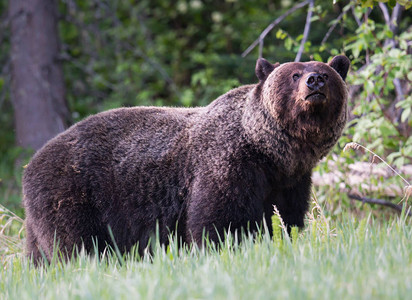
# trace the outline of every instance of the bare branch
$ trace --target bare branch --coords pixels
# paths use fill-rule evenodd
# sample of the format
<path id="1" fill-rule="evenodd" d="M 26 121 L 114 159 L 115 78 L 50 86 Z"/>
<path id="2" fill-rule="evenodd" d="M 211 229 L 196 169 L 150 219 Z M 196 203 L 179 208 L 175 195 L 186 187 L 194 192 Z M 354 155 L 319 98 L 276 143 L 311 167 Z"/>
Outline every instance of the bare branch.
<path id="1" fill-rule="evenodd" d="M 295 59 L 295 62 L 299 62 L 304 49 L 304 44 L 306 43 L 310 29 L 311 23 L 312 13 L 313 15 L 314 0 L 310 0 L 309 5 L 306 21 L 306 22 L 303 35 L 299 49 Z"/>
<path id="2" fill-rule="evenodd" d="M 403 7 L 398 4 L 393 8 L 391 16 L 389 13 L 387 6 L 383 3 L 380 2 L 379 5 L 380 8 L 384 17 L 385 23 L 393 34 L 394 37 L 398 29 L 398 23 L 400 19 L 401 15 L 403 11 Z M 404 100 L 404 94 L 401 82 L 399 78 L 394 78 L 393 82 L 396 94 L 396 98 L 392 106 L 393 107 L 400 101 Z M 384 46 L 396 47 L 396 43 L 394 38 L 389 38 L 384 41 Z M 396 118 L 399 124 L 396 128 L 402 128 L 401 116 L 404 109 L 399 109 L 398 113 Z M 404 130 L 398 129 L 398 131 L 403 135 L 407 137 L 408 133 L 402 133 Z"/>
<path id="3" fill-rule="evenodd" d="M 263 30 L 258 39 L 257 39 L 243 52 L 241 56 L 244 57 L 246 56 L 259 44 L 262 49 L 263 45 L 263 41 L 267 34 L 284 19 L 289 15 L 296 11 L 298 9 L 303 7 L 313 0 L 306 0 L 302 2 L 297 4 L 276 19 L 269 25 Z M 261 54 L 260 52 L 260 56 L 261 58 Z"/>
<path id="4" fill-rule="evenodd" d="M 263 54 L 263 49 L 264 39 L 259 39 L 259 58 L 262 58 Z"/>
<path id="5" fill-rule="evenodd" d="M 379 6 L 383 14 L 385 22 L 388 27 L 390 26 L 390 22 L 391 22 L 389 14 L 387 7 L 384 3 L 380 2 L 379 1 Z"/>
<path id="6" fill-rule="evenodd" d="M 393 81 L 393 82 L 397 96 L 397 100 L 400 101 L 404 99 L 404 93 L 402 87 L 402 85 L 399 78 L 395 78 Z"/>
<path id="7" fill-rule="evenodd" d="M 388 16 L 384 16 L 386 24 L 390 29 L 392 32 L 394 37 L 398 29 L 398 23 L 401 17 L 404 8 L 398 3 L 397 3 L 393 10 L 389 20 L 389 14 L 390 13 L 386 12 Z M 400 82 L 399 78 L 395 78 L 393 81 L 395 88 L 395 89 L 397 96 L 397 101 L 403 100 L 404 98 L 404 94 L 402 88 L 401 82 Z M 395 41 L 392 37 L 392 39 L 388 39 L 385 43 L 390 45 L 395 46 Z M 384 14 L 386 13 L 382 10 Z M 383 6 L 385 5 L 382 2 Z"/>
<path id="8" fill-rule="evenodd" d="M 398 29 L 398 24 L 401 17 L 403 10 L 404 12 L 404 7 L 397 3 L 392 12 L 390 23 L 390 29 L 395 35 Z"/>
<path id="9" fill-rule="evenodd" d="M 358 26 L 360 27 L 362 24 L 362 23 L 358 17 L 356 15 L 354 6 L 352 6 L 351 9 L 351 11 Z"/>
<path id="10" fill-rule="evenodd" d="M 338 17 L 333 25 L 330 27 L 328 31 L 324 37 L 321 42 L 321 46 L 322 45 L 326 42 L 330 35 L 338 24 L 343 17 L 344 13 L 345 14 L 344 10 Z"/>
<path id="11" fill-rule="evenodd" d="M 402 212 L 403 207 L 400 205 L 395 204 L 391 202 L 385 200 L 372 198 L 363 197 L 352 194 L 348 194 L 348 197 L 352 199 L 366 203 L 373 204 L 381 205 L 389 207 L 399 212 Z M 407 214 L 408 216 L 412 216 L 412 214 L 409 210 Z"/>
<path id="12" fill-rule="evenodd" d="M 398 23 L 400 18 L 403 11 L 403 7 L 401 5 L 397 4 L 394 8 L 391 15 L 390 15 L 386 5 L 384 3 L 380 2 L 379 1 L 379 6 L 382 12 L 385 22 L 385 23 L 393 33 L 395 35 L 398 29 Z M 394 42 L 394 40 L 390 38 L 390 41 Z"/>

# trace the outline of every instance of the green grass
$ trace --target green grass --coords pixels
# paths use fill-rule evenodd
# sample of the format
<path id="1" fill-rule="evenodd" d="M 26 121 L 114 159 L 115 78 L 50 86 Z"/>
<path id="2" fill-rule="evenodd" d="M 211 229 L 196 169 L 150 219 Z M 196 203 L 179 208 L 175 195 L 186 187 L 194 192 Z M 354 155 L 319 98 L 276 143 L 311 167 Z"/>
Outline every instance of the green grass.
<path id="1" fill-rule="evenodd" d="M 69 263 L 53 262 L 48 266 L 35 269 L 19 250 L 6 252 L 1 247 L 0 299 L 213 299 L 410 299 L 412 292 L 412 230 L 411 221 L 402 216 L 396 217 L 389 221 L 377 220 L 372 217 L 357 220 L 352 216 L 343 216 L 337 221 L 328 220 L 319 209 L 308 217 L 306 228 L 300 232 L 294 231 L 295 239 L 281 238 L 282 227 L 272 240 L 267 234 L 261 234 L 256 238 L 248 237 L 240 244 L 233 242 L 236 238 L 230 235 L 219 251 L 210 245 L 206 250 L 194 247 L 178 250 L 174 240 L 166 249 L 158 245 L 154 246 L 153 254 L 140 259 L 133 254 L 119 259 L 115 254 L 108 252 L 102 259 L 81 254 Z M 278 228 L 280 221 L 275 218 L 274 226 Z M 18 224 L 22 220 L 12 220 Z"/>

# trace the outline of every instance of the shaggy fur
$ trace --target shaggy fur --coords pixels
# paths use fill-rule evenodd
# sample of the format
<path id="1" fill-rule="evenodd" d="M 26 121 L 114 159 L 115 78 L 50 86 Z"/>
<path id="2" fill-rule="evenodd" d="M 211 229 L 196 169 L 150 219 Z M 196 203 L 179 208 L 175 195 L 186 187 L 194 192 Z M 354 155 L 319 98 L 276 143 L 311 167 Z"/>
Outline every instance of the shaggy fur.
<path id="1" fill-rule="evenodd" d="M 337 141 L 345 125 L 346 117 L 347 88 L 344 82 L 350 62 L 345 56 L 337 56 L 328 64 L 316 62 L 279 64 L 273 65 L 263 59 L 258 60 L 255 71 L 260 83 L 239 87 L 221 96 L 206 107 L 186 109 L 174 108 L 140 107 L 115 109 L 92 116 L 76 124 L 50 141 L 35 154 L 25 171 L 23 181 L 24 204 L 26 211 L 27 251 L 36 261 L 41 259 L 41 251 L 50 259 L 55 241 L 64 252 L 70 254 L 75 245 L 84 247 L 87 251 L 93 250 L 93 242 L 97 241 L 99 252 L 112 243 L 109 226 L 117 245 L 124 252 L 137 243 L 142 254 L 158 223 L 160 243 L 168 243 L 168 233 L 174 231 L 183 242 L 201 242 L 205 231 L 213 242 L 223 236 L 224 230 L 255 229 L 265 217 L 268 224 L 275 204 L 286 224 L 302 227 L 305 213 L 308 208 L 312 169 Z"/>

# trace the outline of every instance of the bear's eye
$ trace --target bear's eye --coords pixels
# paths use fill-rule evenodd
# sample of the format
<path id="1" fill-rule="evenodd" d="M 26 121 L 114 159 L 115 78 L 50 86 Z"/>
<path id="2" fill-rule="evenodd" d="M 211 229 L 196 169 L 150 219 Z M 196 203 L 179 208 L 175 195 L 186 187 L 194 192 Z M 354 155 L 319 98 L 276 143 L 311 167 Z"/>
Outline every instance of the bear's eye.
<path id="1" fill-rule="evenodd" d="M 296 81 L 299 79 L 300 75 L 301 74 L 296 73 L 294 74 L 293 75 L 293 80 Z"/>
<path id="2" fill-rule="evenodd" d="M 329 79 L 328 78 L 328 75 L 327 74 L 323 74 L 324 81 L 325 80 Z"/>

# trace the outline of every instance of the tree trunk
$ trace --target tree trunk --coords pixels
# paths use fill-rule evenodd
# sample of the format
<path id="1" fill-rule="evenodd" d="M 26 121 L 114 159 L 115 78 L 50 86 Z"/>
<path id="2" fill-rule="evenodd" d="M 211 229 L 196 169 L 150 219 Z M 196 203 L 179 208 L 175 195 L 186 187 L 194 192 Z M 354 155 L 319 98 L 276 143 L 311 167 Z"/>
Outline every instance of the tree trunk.
<path id="1" fill-rule="evenodd" d="M 59 52 L 59 42 L 57 24 L 57 1 L 51 0 L 9 0 L 9 13 L 11 29 L 11 74 L 12 78 L 11 91 L 11 98 L 14 108 L 16 135 L 17 144 L 23 147 L 37 150 L 46 142 L 65 129 L 69 114 L 65 98 L 64 80 L 61 66 L 58 58 Z"/>

